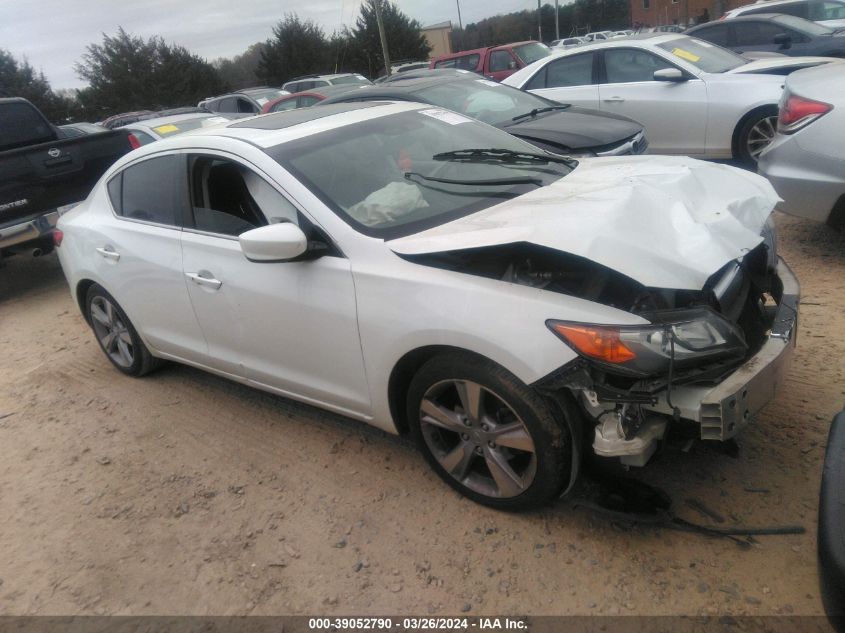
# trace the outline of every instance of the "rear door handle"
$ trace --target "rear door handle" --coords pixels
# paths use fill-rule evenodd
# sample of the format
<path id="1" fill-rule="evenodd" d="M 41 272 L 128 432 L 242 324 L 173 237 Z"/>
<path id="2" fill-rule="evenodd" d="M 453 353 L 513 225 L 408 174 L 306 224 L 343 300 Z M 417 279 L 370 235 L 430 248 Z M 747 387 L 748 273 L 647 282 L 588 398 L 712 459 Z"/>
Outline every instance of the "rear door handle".
<path id="1" fill-rule="evenodd" d="M 219 289 L 222 285 L 222 281 L 208 276 L 204 276 L 199 273 L 185 273 L 186 277 L 196 284 L 213 289 Z"/>
<path id="2" fill-rule="evenodd" d="M 112 249 L 111 247 L 108 246 L 96 248 L 96 251 L 103 257 L 117 262 L 120 258 L 120 254 Z"/>
<path id="3" fill-rule="evenodd" d="M 625 99 L 620 97 L 612 97 L 608 98 L 602 100 L 605 102 L 612 103 L 620 103 L 625 101 Z"/>

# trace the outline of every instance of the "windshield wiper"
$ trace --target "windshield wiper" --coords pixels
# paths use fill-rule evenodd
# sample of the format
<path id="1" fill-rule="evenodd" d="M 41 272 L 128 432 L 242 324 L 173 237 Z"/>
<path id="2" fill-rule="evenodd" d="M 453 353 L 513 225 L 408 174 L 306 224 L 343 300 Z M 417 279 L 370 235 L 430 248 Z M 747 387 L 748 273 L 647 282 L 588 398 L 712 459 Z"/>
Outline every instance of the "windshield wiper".
<path id="1" fill-rule="evenodd" d="M 562 104 L 560 105 L 547 106 L 545 107 L 532 109 L 532 110 L 526 113 L 518 115 L 512 118 L 512 121 L 517 121 L 526 118 L 534 117 L 542 113 L 558 110 L 567 109 L 570 107 L 570 104 Z"/>
<path id="2" fill-rule="evenodd" d="M 495 148 L 486 149 L 465 149 L 439 153 L 432 156 L 432 160 L 439 160 L 465 162 L 482 162 L 520 164 L 530 164 L 554 162 L 564 164 L 571 168 L 577 167 L 577 161 L 557 155 L 526 152 Z"/>
<path id="3" fill-rule="evenodd" d="M 519 185 L 527 184 L 528 185 L 542 186 L 542 182 L 539 178 L 521 177 L 492 179 L 478 180 L 462 180 L 448 179 L 428 176 L 415 172 L 405 172 L 404 177 L 409 180 L 415 178 L 419 178 L 423 180 L 447 184 L 474 186 L 496 186 Z"/>

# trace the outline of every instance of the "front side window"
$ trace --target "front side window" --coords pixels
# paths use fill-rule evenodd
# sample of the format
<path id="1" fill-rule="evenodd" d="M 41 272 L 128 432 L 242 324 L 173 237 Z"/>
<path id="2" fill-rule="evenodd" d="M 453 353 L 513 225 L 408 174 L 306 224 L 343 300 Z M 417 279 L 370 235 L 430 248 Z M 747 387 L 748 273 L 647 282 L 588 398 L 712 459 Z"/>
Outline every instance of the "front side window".
<path id="1" fill-rule="evenodd" d="M 216 107 L 212 105 L 211 109 L 223 113 L 235 113 L 238 111 L 237 106 L 237 102 L 235 98 L 231 97 L 222 99 L 216 102 Z"/>
<path id="2" fill-rule="evenodd" d="M 358 231 L 384 239 L 406 235 L 494 205 L 551 183 L 568 174 L 572 167 L 566 159 L 556 158 L 504 132 L 454 112 L 434 107 L 378 117 L 326 131 L 269 148 L 267 153 L 307 187 L 340 217 Z"/>
<path id="3" fill-rule="evenodd" d="M 653 81 L 655 71 L 667 68 L 674 68 L 671 64 L 659 57 L 649 52 L 636 49 L 609 49 L 604 51 L 604 57 L 607 83 L 627 83 Z"/>
<path id="4" fill-rule="evenodd" d="M 738 22 L 734 24 L 735 41 L 737 46 L 744 46 L 773 45 L 775 36 L 785 31 L 775 23 L 769 22 L 746 21 L 744 22 Z"/>
<path id="5" fill-rule="evenodd" d="M 239 163 L 213 156 L 194 156 L 190 162 L 190 187 L 193 228 L 218 235 L 236 236 L 246 231 L 265 225 L 269 222 L 296 221 L 296 211 L 289 202 L 261 177 Z"/>
<path id="6" fill-rule="evenodd" d="M 513 59 L 510 53 L 506 50 L 502 50 L 498 51 L 493 51 L 490 58 L 490 64 L 489 71 L 494 72 L 505 71 L 516 67 L 516 63 Z"/>
<path id="7" fill-rule="evenodd" d="M 110 181 L 108 187 L 110 198 L 116 213 L 124 218 L 178 227 L 180 221 L 178 212 L 179 186 L 177 178 L 179 171 L 179 158 L 173 155 L 167 155 L 151 158 L 127 167 Z"/>
<path id="8" fill-rule="evenodd" d="M 237 113 L 257 113 L 258 109 L 255 104 L 250 101 L 246 99 L 241 98 L 237 98 Z"/>

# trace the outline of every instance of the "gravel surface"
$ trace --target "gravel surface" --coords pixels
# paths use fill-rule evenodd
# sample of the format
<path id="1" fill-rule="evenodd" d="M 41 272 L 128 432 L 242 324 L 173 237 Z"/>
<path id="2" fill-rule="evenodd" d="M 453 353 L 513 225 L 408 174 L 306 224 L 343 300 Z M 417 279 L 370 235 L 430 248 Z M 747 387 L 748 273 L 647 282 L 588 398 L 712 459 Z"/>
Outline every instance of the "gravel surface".
<path id="1" fill-rule="evenodd" d="M 728 540 L 616 522 L 561 501 L 541 512 L 510 516 L 480 507 L 455 494 L 430 472 L 409 441 L 185 367 L 171 365 L 141 380 L 122 377 L 103 357 L 71 297 L 55 257 L 6 259 L 0 280 L 0 614 L 717 614 L 821 614 L 816 572 L 816 516 L 821 463 L 830 419 L 845 403 L 845 241 L 826 227 L 779 215 L 781 252 L 801 279 L 803 300 L 798 348 L 785 388 L 740 437 L 737 456 L 696 443 L 688 453 L 670 452 L 635 476 L 668 492 L 679 516 L 708 525 L 803 524 L 806 534 L 759 537 L 745 550 Z"/>

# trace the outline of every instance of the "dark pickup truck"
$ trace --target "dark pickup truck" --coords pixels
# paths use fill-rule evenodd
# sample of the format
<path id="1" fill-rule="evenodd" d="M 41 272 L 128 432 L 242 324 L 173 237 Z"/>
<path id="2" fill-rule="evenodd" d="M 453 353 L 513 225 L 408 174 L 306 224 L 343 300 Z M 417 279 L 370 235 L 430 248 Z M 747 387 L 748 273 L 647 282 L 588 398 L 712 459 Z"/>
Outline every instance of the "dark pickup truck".
<path id="1" fill-rule="evenodd" d="M 29 251 L 36 255 L 48 252 L 53 248 L 51 233 L 62 210 L 85 199 L 102 174 L 121 156 L 133 149 L 137 142 L 127 132 L 118 130 L 67 138 L 43 116 L 41 112 L 27 100 L 20 98 L 1 98 L 0 103 L 0 258 L 11 253 Z"/>

